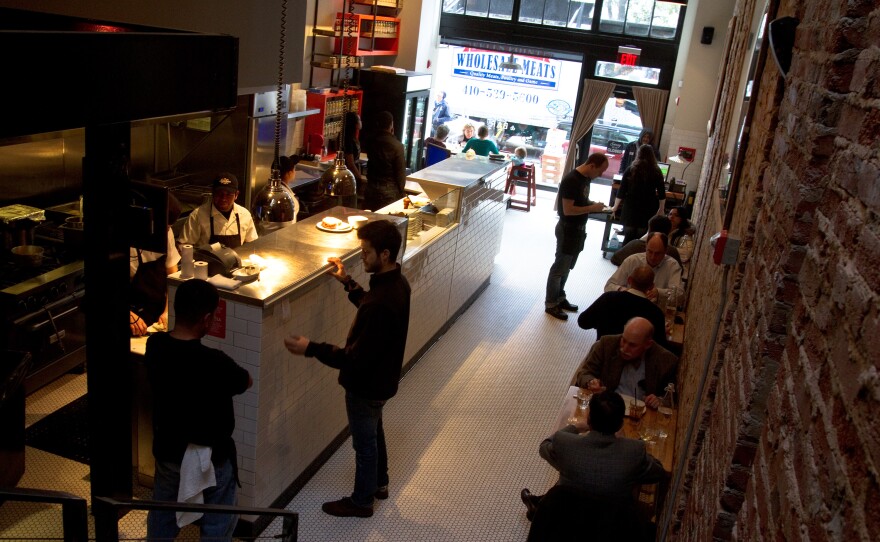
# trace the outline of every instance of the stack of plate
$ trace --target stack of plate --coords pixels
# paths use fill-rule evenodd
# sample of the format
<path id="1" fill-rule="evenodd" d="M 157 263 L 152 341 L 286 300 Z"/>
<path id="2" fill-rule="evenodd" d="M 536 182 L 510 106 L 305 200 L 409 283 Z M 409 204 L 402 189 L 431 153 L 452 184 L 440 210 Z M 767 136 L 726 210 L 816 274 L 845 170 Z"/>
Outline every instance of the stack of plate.
<path id="1" fill-rule="evenodd" d="M 408 215 L 407 239 L 413 239 L 418 233 L 422 231 L 422 216 L 418 213 L 413 213 Z"/>

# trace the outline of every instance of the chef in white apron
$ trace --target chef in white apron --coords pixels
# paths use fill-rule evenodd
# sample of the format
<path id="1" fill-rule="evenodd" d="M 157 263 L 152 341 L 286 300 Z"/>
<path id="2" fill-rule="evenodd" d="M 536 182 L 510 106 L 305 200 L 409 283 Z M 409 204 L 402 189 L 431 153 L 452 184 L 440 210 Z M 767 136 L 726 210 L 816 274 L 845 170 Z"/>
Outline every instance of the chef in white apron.
<path id="1" fill-rule="evenodd" d="M 190 244 L 197 246 L 218 243 L 234 249 L 246 242 L 256 240 L 258 236 L 252 217 L 249 211 L 235 202 L 239 194 L 239 181 L 232 173 L 222 173 L 214 181 L 211 201 L 205 203 L 191 213 L 185 224 L 179 239 L 180 244 Z"/>

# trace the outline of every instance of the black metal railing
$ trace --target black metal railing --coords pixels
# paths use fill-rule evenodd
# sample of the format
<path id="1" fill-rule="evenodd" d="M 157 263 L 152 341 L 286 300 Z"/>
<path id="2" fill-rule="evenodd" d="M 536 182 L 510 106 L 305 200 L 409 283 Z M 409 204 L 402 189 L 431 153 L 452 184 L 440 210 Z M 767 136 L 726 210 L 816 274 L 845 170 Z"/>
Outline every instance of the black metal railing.
<path id="1" fill-rule="evenodd" d="M 95 541 L 100 542 L 120 542 L 118 523 L 119 519 L 131 510 L 160 510 L 177 512 L 181 511 L 225 513 L 242 515 L 273 516 L 282 518 L 282 531 L 280 535 L 273 537 L 283 542 L 296 542 L 298 530 L 298 513 L 282 509 L 268 508 L 259 508 L 223 505 L 190 504 L 177 502 L 142 500 L 121 501 L 105 497 L 94 497 L 92 505 L 92 512 L 95 518 Z"/>
<path id="2" fill-rule="evenodd" d="M 89 538 L 88 527 L 88 508 L 86 499 L 65 492 L 22 488 L 0 488 L 0 502 L 8 501 L 59 504 L 62 509 L 62 517 L 63 541 L 68 542 L 88 542 Z"/>

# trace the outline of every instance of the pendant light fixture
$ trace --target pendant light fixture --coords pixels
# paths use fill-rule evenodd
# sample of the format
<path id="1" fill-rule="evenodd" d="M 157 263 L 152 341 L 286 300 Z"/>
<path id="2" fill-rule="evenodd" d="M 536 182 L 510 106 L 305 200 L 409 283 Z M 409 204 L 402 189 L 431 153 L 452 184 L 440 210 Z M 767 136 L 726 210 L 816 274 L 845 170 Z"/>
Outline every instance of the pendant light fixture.
<path id="1" fill-rule="evenodd" d="M 354 0 L 348 0 L 348 13 L 344 15 L 340 36 L 342 40 L 338 65 L 342 68 L 345 59 L 344 76 L 342 83 L 343 115 L 342 126 L 338 134 L 336 159 L 329 178 L 325 185 L 325 195 L 339 198 L 339 205 L 346 204 L 351 207 L 356 207 L 357 201 L 357 184 L 353 173 L 346 167 L 344 147 L 347 118 L 351 102 L 349 94 L 351 59 L 352 47 L 356 39 L 353 32 L 354 25 L 358 24 L 357 19 L 354 15 Z M 346 54 L 346 44 L 348 49 Z"/>
<path id="2" fill-rule="evenodd" d="M 284 86 L 284 58 L 286 23 L 287 0 L 282 0 L 281 7 L 281 21 L 279 51 L 279 69 L 276 100 L 276 113 L 274 131 L 274 158 L 268 183 L 256 196 L 253 204 L 252 215 L 260 235 L 294 224 L 299 210 L 299 204 L 291 189 L 282 181 L 280 170 L 280 147 L 281 125 L 285 115 L 283 90 Z"/>

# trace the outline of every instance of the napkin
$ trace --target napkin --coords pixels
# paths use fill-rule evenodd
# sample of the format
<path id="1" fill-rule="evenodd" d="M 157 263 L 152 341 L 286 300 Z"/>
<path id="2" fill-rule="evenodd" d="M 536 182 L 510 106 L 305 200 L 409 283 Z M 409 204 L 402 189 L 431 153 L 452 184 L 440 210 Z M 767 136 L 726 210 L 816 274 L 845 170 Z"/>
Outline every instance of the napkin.
<path id="1" fill-rule="evenodd" d="M 234 279 L 224 277 L 218 274 L 211 277 L 206 281 L 217 287 L 229 290 L 233 290 L 241 286 L 242 282 Z"/>

